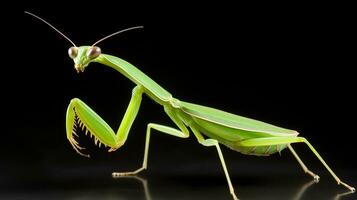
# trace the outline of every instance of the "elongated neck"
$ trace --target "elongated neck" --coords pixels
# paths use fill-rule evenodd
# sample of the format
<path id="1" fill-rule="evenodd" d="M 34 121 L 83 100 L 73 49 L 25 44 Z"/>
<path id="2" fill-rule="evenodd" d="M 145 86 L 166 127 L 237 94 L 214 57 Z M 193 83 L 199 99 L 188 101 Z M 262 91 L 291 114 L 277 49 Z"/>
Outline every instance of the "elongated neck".
<path id="1" fill-rule="evenodd" d="M 102 64 L 110 67 L 118 71 L 136 84 L 138 85 L 142 85 L 145 89 L 149 96 L 151 96 L 155 99 L 163 101 L 169 101 L 170 98 L 172 98 L 171 94 L 153 80 L 137 68 L 128 62 L 124 60 L 117 57 L 105 54 L 101 54 L 98 58 L 94 60 L 94 62 L 98 62 Z"/>

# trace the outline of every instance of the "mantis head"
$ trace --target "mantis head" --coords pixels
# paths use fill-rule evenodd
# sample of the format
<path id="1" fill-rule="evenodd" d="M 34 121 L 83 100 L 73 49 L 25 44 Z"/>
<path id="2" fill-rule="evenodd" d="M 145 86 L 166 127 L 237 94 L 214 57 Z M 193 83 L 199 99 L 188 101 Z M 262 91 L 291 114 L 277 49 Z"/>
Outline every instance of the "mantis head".
<path id="1" fill-rule="evenodd" d="M 91 46 L 83 46 L 77 47 L 74 42 L 73 42 L 64 34 L 48 22 L 36 15 L 26 11 L 24 12 L 38 19 L 43 22 L 49 26 L 61 35 L 70 42 L 73 46 L 69 48 L 68 53 L 70 58 L 72 58 L 75 64 L 75 68 L 78 73 L 80 72 L 84 72 L 84 70 L 88 65 L 89 63 L 93 61 L 98 57 L 99 57 L 101 53 L 101 49 L 95 45 L 103 41 L 104 40 L 109 38 L 120 33 L 135 29 L 143 28 L 143 26 L 137 26 L 124 29 L 113 33 L 109 35 L 104 37 L 96 42 Z"/>
<path id="2" fill-rule="evenodd" d="M 78 73 L 80 72 L 84 72 L 84 70 L 88 65 L 88 64 L 94 60 L 101 54 L 101 50 L 99 47 L 95 46 L 81 46 L 79 47 L 73 46 L 69 48 L 68 53 L 69 57 L 73 60 L 75 64 L 75 68 Z"/>

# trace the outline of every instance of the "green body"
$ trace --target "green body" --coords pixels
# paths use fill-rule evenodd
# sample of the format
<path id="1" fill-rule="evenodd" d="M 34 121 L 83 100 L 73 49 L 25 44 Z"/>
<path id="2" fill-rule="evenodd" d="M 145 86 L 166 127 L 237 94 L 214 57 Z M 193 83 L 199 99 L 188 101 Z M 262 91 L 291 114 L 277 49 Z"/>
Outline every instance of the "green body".
<path id="1" fill-rule="evenodd" d="M 287 146 L 285 145 L 265 146 L 253 147 L 243 147 L 239 145 L 240 141 L 248 139 L 266 137 L 294 137 L 299 134 L 295 131 L 282 128 L 259 121 L 243 117 L 212 108 L 194 104 L 181 101 L 177 99 L 173 98 L 171 94 L 141 71 L 126 61 L 117 57 L 105 54 L 101 54 L 95 61 L 108 66 L 118 71 L 136 84 L 143 86 L 144 92 L 152 99 L 158 103 L 166 107 L 170 107 L 174 110 L 175 114 L 181 118 L 186 125 L 198 128 L 199 131 L 210 138 L 216 139 L 216 140 L 230 148 L 245 154 L 256 155 L 267 155 L 279 152 Z"/>
<path id="2" fill-rule="evenodd" d="M 304 137 L 298 137 L 298 132 L 236 115 L 212 108 L 186 102 L 176 99 L 167 91 L 148 76 L 132 65 L 124 60 L 114 56 L 102 54 L 100 48 L 93 45 L 77 47 L 70 39 L 53 26 L 41 18 L 29 12 L 24 12 L 47 24 L 74 45 L 68 51 L 70 57 L 74 61 L 77 72 L 84 72 L 85 68 L 92 62 L 97 62 L 114 69 L 122 74 L 136 84 L 132 92 L 132 96 L 124 116 L 116 133 L 100 116 L 81 100 L 77 98 L 72 99 L 67 109 L 66 120 L 66 126 L 67 138 L 74 149 L 81 155 L 90 157 L 82 152 L 83 149 L 74 138 L 78 137 L 77 132 L 80 129 L 94 137 L 95 144 L 100 146 L 101 144 L 110 147 L 109 151 L 114 151 L 124 145 L 126 141 L 132 125 L 139 111 L 143 94 L 147 95 L 154 101 L 163 106 L 165 112 L 179 129 L 163 125 L 152 123 L 147 124 L 146 137 L 144 156 L 142 167 L 134 171 L 128 172 L 113 172 L 113 177 L 133 175 L 147 169 L 147 163 L 151 131 L 152 130 L 178 137 L 187 138 L 191 131 L 201 145 L 208 146 L 212 146 L 216 147 L 228 184 L 231 195 L 236 200 L 238 199 L 235 194 L 220 146 L 219 144 L 223 144 L 231 149 L 245 154 L 254 155 L 269 155 L 280 151 L 287 147 L 298 161 L 305 173 L 310 174 L 317 182 L 319 177 L 308 169 L 290 144 L 302 142 L 306 144 L 339 184 L 344 186 L 353 192 L 356 190 L 340 180 L 310 143 Z M 122 30 L 114 33 L 96 42 L 97 44 L 107 38 L 122 32 L 143 27 L 139 26 Z"/>
<path id="3" fill-rule="evenodd" d="M 124 145 L 140 107 L 143 93 L 147 95 L 154 101 L 163 106 L 165 112 L 180 130 L 160 124 L 149 123 L 147 128 L 144 158 L 142 167 L 134 171 L 121 173 L 114 172 L 112 177 L 132 175 L 136 174 L 147 168 L 147 162 L 151 130 L 155 130 L 167 134 L 178 137 L 185 138 L 189 137 L 191 131 L 197 139 L 199 143 L 205 146 L 215 146 L 217 150 L 227 180 L 231 195 L 237 200 L 219 144 L 224 145 L 233 150 L 250 155 L 266 156 L 280 151 L 288 147 L 301 166 L 305 173 L 309 174 L 318 182 L 319 176 L 310 171 L 305 165 L 290 144 L 302 142 L 306 144 L 326 168 L 338 183 L 346 187 L 353 192 L 355 189 L 340 180 L 310 143 L 304 137 L 298 137 L 298 132 L 293 130 L 286 129 L 256 120 L 243 117 L 212 108 L 182 101 L 175 98 L 166 90 L 138 69 L 126 61 L 114 56 L 104 54 L 96 55 L 95 59 L 89 56 L 95 47 L 83 46 L 75 50 L 77 55 L 73 58 L 77 72 L 83 72 L 90 62 L 97 62 L 115 69 L 136 84 L 129 105 L 116 134 L 105 121 L 83 102 L 77 98 L 73 99 L 68 107 L 66 125 L 68 139 L 76 151 L 83 156 L 87 156 L 80 151 L 85 148 L 80 147 L 74 138 L 79 127 L 93 135 L 95 139 L 95 143 L 99 145 L 103 144 L 110 147 L 109 151 L 114 151 Z"/>
<path id="4" fill-rule="evenodd" d="M 195 127 L 205 135 L 218 141 L 228 147 L 244 154 L 255 155 L 269 155 L 280 151 L 286 148 L 286 144 L 279 145 L 255 146 L 251 146 L 247 147 L 240 145 L 240 142 L 249 139 L 269 137 L 294 137 L 298 135 L 297 131 L 281 128 L 276 126 L 252 119 L 243 117 L 208 107 L 185 102 L 181 102 L 181 106 L 180 110 L 184 112 L 188 118 L 193 121 Z"/>

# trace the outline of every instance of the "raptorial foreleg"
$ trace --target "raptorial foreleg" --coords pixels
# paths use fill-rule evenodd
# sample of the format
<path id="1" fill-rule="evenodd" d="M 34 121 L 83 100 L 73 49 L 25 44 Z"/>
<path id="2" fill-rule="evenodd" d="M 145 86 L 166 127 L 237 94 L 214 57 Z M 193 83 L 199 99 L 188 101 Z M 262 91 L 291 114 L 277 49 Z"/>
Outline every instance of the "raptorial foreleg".
<path id="1" fill-rule="evenodd" d="M 124 144 L 126 140 L 133 122 L 139 110 L 141 102 L 143 90 L 141 86 L 136 86 L 133 90 L 131 99 L 128 107 L 118 130 L 116 135 L 110 126 L 94 111 L 87 105 L 84 102 L 77 98 L 72 99 L 67 109 L 66 120 L 66 126 L 67 138 L 73 147 L 80 155 L 88 157 L 90 156 L 80 151 L 85 148 L 80 147 L 74 136 L 76 136 L 79 129 L 81 129 L 95 138 L 95 143 L 99 145 L 103 144 L 110 147 L 109 151 L 114 151 L 119 148 Z"/>

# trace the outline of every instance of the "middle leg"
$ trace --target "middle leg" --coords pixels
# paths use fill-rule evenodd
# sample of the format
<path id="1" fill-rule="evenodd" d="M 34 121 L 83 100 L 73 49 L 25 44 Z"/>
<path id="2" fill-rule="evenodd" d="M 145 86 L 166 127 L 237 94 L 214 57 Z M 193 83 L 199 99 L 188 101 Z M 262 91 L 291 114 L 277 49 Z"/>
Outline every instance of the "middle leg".
<path id="1" fill-rule="evenodd" d="M 126 176 L 135 175 L 142 171 L 147 169 L 147 165 L 149 148 L 151 131 L 153 129 L 170 135 L 182 138 L 188 138 L 189 136 L 189 132 L 185 125 L 183 123 L 178 117 L 172 110 L 171 108 L 165 107 L 165 111 L 173 122 L 180 128 L 180 130 L 167 126 L 153 123 L 149 123 L 147 127 L 146 136 L 144 155 L 143 164 L 142 162 L 142 167 L 141 167 L 134 171 L 126 172 L 113 172 L 112 175 L 114 177 Z"/>
<path id="2" fill-rule="evenodd" d="M 308 169 L 301 159 L 300 158 L 293 148 L 289 143 L 288 145 L 287 145 L 289 149 L 299 163 L 302 168 L 304 171 L 306 173 L 313 177 L 315 182 L 319 182 L 320 177 Z"/>
<path id="3" fill-rule="evenodd" d="M 113 172 L 112 175 L 114 177 L 128 176 L 135 175 L 142 171 L 147 169 L 148 152 L 149 150 L 150 138 L 151 130 L 154 129 L 161 132 L 171 135 L 183 138 L 187 138 L 189 136 L 187 131 L 187 135 L 183 132 L 178 130 L 171 127 L 166 126 L 158 124 L 153 123 L 149 123 L 147 127 L 146 136 L 145 146 L 143 164 L 142 162 L 142 167 L 134 171 L 126 172 Z"/>

